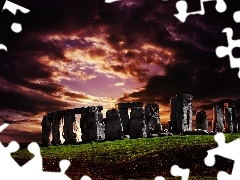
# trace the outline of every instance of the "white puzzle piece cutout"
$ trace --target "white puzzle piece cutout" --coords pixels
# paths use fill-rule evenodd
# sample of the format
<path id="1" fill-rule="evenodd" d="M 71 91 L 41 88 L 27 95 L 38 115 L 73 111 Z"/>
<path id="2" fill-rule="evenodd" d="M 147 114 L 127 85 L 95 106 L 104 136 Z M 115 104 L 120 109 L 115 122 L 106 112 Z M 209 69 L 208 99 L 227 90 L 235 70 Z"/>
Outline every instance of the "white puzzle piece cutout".
<path id="1" fill-rule="evenodd" d="M 229 56 L 230 63 L 230 67 L 233 68 L 239 68 L 238 76 L 240 79 L 240 58 L 234 58 L 234 55 L 233 57 L 232 52 L 233 48 L 238 47 L 240 48 L 240 39 L 234 40 L 233 39 L 233 32 L 232 28 L 228 27 L 224 29 L 223 30 L 222 32 L 226 33 L 228 43 L 228 47 L 220 46 L 219 45 L 216 49 L 216 55 L 220 58 L 227 56 Z M 233 18 L 236 23 L 239 23 L 240 21 L 240 11 L 237 11 L 233 14 Z"/>
<path id="2" fill-rule="evenodd" d="M 204 163 L 208 166 L 213 166 L 215 163 L 215 155 L 219 155 L 220 156 L 234 161 L 232 172 L 231 174 L 221 171 L 218 173 L 217 178 L 219 180 L 238 180 L 240 177 L 240 158 L 239 154 L 240 146 L 240 140 L 239 138 L 231 142 L 227 143 L 225 141 L 225 137 L 223 133 L 217 133 L 214 138 L 218 145 L 218 147 L 207 151 L 208 154 L 204 160 Z"/>
<path id="3" fill-rule="evenodd" d="M 182 177 L 181 180 L 188 180 L 190 172 L 190 169 L 186 168 L 188 169 L 183 169 L 178 166 L 178 165 L 174 165 L 172 166 L 170 171 L 172 175 L 176 177 L 178 176 Z M 161 176 L 157 176 L 154 180 L 165 180 L 165 178 Z"/>
<path id="4" fill-rule="evenodd" d="M 65 173 L 68 168 L 70 165 L 70 161 L 68 160 L 62 160 L 59 162 L 60 172 L 44 172 L 43 169 L 43 161 L 41 156 L 40 149 L 39 145 L 35 142 L 30 143 L 28 146 L 28 151 L 34 155 L 34 157 L 21 167 L 16 161 L 12 158 L 11 153 L 18 151 L 20 147 L 18 143 L 15 141 L 11 141 L 7 147 L 4 147 L 2 143 L 0 141 L 0 179 L 12 179 L 27 180 L 38 179 L 51 180 L 55 179 L 60 180 L 71 180 Z M 5 123 L 0 126 L 0 132 L 2 132 L 9 124 Z M 88 176 L 84 176 L 80 179 L 83 180 L 90 180 L 92 179 Z"/>
<path id="5" fill-rule="evenodd" d="M 173 15 L 181 21 L 181 22 L 185 22 L 186 18 L 190 15 L 194 15 L 198 14 L 200 15 L 204 15 L 205 13 L 204 3 L 210 1 L 216 1 L 216 5 L 215 7 L 218 12 L 221 13 L 225 11 L 226 11 L 227 7 L 225 2 L 223 1 L 225 0 L 201 0 L 200 5 L 201 5 L 201 9 L 199 11 L 191 12 L 187 12 L 188 5 L 187 5 L 186 1 L 182 0 L 181 0 L 176 3 L 176 9 L 178 10 L 178 14 Z"/>
<path id="6" fill-rule="evenodd" d="M 17 11 L 18 10 L 25 14 L 30 12 L 30 10 L 21 6 L 11 2 L 7 0 L 6 0 L 4 5 L 2 9 L 3 10 L 1 11 L 6 10 L 10 11 L 12 14 L 16 15 Z M 11 26 L 11 30 L 16 33 L 20 33 L 22 30 L 22 25 L 19 23 L 13 22 Z M 0 44 L 0 50 L 4 50 L 7 51 L 7 49 L 6 45 L 2 44 Z"/>

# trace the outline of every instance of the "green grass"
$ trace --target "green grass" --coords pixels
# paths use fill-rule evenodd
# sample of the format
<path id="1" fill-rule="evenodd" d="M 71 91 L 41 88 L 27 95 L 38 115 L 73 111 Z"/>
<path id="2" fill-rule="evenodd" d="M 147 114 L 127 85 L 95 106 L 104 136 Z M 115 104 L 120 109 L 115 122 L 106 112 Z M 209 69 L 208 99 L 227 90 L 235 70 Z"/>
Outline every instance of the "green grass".
<path id="1" fill-rule="evenodd" d="M 102 162 L 101 161 L 104 157 L 104 161 L 108 160 L 110 161 L 112 160 L 117 161 L 123 158 L 128 158 L 132 159 L 152 153 L 162 151 L 162 152 L 170 150 L 179 149 L 186 147 L 192 147 L 197 145 L 201 145 L 203 147 L 210 147 L 208 146 L 216 147 L 217 145 L 213 138 L 213 135 L 192 135 L 180 136 L 176 136 L 148 138 L 129 139 L 110 141 L 98 142 L 94 142 L 86 144 L 68 145 L 51 146 L 45 147 L 41 147 L 41 153 L 43 158 L 76 158 L 81 157 L 90 158 L 94 157 L 96 161 Z M 18 152 L 13 154 L 13 158 L 27 157 L 31 157 L 31 155 L 27 149 L 20 149 Z M 240 134 L 225 134 L 226 142 L 228 142 L 240 137 Z"/>
<path id="2" fill-rule="evenodd" d="M 96 176 L 96 173 L 92 172 L 91 166 L 101 169 L 107 169 L 104 171 L 111 173 L 116 172 L 111 167 L 116 167 L 120 169 L 119 171 L 123 171 L 125 167 L 131 171 L 128 175 L 126 171 L 126 177 L 130 177 L 138 175 L 138 179 L 142 179 L 139 176 L 151 176 L 150 170 L 154 174 L 162 175 L 158 172 L 159 168 L 155 170 L 150 167 L 167 163 L 161 167 L 161 170 L 169 174 L 170 168 L 175 163 L 179 163 L 188 158 L 186 166 L 190 168 L 195 163 L 194 161 L 199 159 L 199 153 L 202 159 L 201 150 L 206 154 L 206 150 L 217 147 L 217 143 L 214 140 L 214 135 L 188 135 L 182 136 L 176 135 L 176 136 L 148 138 L 130 139 L 118 140 L 114 141 L 94 142 L 86 144 L 69 145 L 65 145 L 42 147 L 40 148 L 42 157 L 46 160 L 50 162 L 53 160 L 68 159 L 73 163 L 80 164 L 81 168 L 85 168 L 84 173 L 94 176 Z M 33 158 L 27 149 L 20 149 L 20 150 L 12 155 L 17 160 Z M 226 142 L 228 142 L 240 137 L 240 134 L 225 134 Z M 200 176 L 201 177 L 192 175 L 190 179 L 217 179 L 206 173 L 206 175 Z M 134 165 L 142 166 L 138 171 L 134 171 Z M 114 178 L 109 179 L 125 179 L 120 174 Z M 202 166 L 201 162 L 196 161 L 196 164 L 201 164 L 197 166 Z M 74 178 L 79 179 L 79 174 L 77 173 L 77 177 L 73 176 Z M 74 167 L 74 173 L 79 170 Z M 142 170 L 146 170 L 146 173 L 141 172 Z M 92 179 L 98 179 L 97 177 Z M 170 177 L 165 179 L 171 179 Z"/>

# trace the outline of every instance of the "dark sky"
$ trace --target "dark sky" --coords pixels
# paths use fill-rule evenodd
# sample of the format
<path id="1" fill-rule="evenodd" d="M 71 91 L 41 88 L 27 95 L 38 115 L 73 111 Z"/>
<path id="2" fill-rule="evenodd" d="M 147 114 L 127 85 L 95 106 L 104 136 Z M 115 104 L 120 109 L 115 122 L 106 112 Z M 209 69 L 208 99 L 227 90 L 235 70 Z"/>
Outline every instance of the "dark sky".
<path id="1" fill-rule="evenodd" d="M 226 27 L 232 27 L 234 34 L 232 39 L 240 39 L 240 24 L 235 23 L 233 19 L 233 13 L 239 9 L 233 1 L 226 2 L 227 10 L 223 13 L 218 13 L 215 9 L 216 1 L 206 2 L 204 6 L 206 11 L 205 15 L 193 15 L 188 17 L 185 23 L 181 22 L 173 15 L 177 13 L 176 0 L 123 0 L 109 4 L 99 0 L 76 0 L 40 1 L 14 0 L 13 2 L 30 10 L 29 14 L 24 14 L 18 11 L 16 16 L 6 10 L 2 11 L 0 15 L 0 44 L 7 45 L 8 51 L 0 50 L 0 121 L 11 123 L 6 131 L 2 132 L 0 139 L 7 142 L 13 139 L 23 142 L 33 141 L 40 141 L 42 115 L 48 112 L 87 105 L 104 105 L 104 112 L 109 108 L 113 107 L 119 101 L 137 101 L 150 102 L 154 101 L 160 104 L 161 120 L 164 125 L 169 118 L 169 101 L 171 97 L 181 93 L 189 93 L 193 95 L 194 112 L 204 109 L 208 112 L 211 121 L 212 107 L 218 105 L 222 106 L 224 102 L 235 102 L 237 109 L 240 113 L 240 81 L 238 77 L 238 69 L 230 69 L 229 57 L 219 58 L 215 55 L 215 50 L 219 45 L 227 46 L 226 34 L 221 31 Z M 200 10 L 200 0 L 188 0 L 188 12 Z M 10 27 L 13 22 L 21 23 L 23 28 L 22 33 L 13 33 Z M 240 57 L 239 49 L 235 48 L 232 53 L 236 58 Z M 0 7 L 3 7 L 5 1 L 0 0 Z"/>

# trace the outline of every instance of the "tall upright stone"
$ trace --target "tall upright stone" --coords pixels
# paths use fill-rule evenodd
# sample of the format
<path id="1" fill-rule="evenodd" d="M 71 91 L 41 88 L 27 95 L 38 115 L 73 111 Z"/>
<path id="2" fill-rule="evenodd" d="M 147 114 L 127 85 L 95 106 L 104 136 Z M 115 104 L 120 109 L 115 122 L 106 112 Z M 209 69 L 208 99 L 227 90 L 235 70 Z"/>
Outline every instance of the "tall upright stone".
<path id="1" fill-rule="evenodd" d="M 214 107 L 213 108 L 213 115 L 212 128 L 213 132 L 222 132 L 224 131 L 223 116 L 223 112 L 221 107 L 217 106 L 216 106 Z"/>
<path id="2" fill-rule="evenodd" d="M 172 128 L 172 132 L 175 133 L 179 133 L 187 131 L 192 131 L 192 102 L 193 96 L 189 94 L 182 94 L 171 98 L 170 102 L 171 106 L 171 112 L 170 117 Z"/>
<path id="3" fill-rule="evenodd" d="M 52 142 L 50 142 L 54 145 L 57 145 L 61 144 L 60 131 L 60 126 L 61 128 L 60 124 L 62 123 L 61 120 L 62 117 L 59 114 L 59 112 L 54 112 L 53 115 L 52 131 Z"/>
<path id="4" fill-rule="evenodd" d="M 106 118 L 104 119 L 105 125 L 105 136 L 106 140 L 111 140 L 122 139 L 123 137 L 123 128 L 119 112 L 117 109 L 110 109 L 112 110 L 107 110 L 106 114 Z"/>
<path id="5" fill-rule="evenodd" d="M 73 126 L 76 121 L 76 119 L 75 114 L 73 109 L 69 109 L 65 111 L 64 120 L 63 136 L 65 140 L 64 144 L 73 144 L 77 142 L 76 140 L 77 134 L 72 130 L 74 130 Z"/>
<path id="6" fill-rule="evenodd" d="M 196 129 L 207 130 L 208 130 L 208 123 L 207 116 L 205 111 L 199 111 L 201 112 L 197 112 L 196 117 Z"/>
<path id="7" fill-rule="evenodd" d="M 147 103 L 145 107 L 145 111 L 146 125 L 146 129 L 147 135 L 156 134 L 164 130 L 163 129 L 163 128 L 160 122 L 159 107 L 159 105 L 155 103 Z"/>
<path id="8" fill-rule="evenodd" d="M 129 135 L 130 131 L 130 125 L 128 112 L 128 108 L 121 108 L 120 104 L 119 107 L 120 105 L 119 109 L 119 113 L 120 115 L 123 128 L 123 131 L 124 135 Z"/>
<path id="9" fill-rule="evenodd" d="M 233 103 L 229 104 L 231 103 L 225 103 L 224 106 L 224 114 L 225 128 L 225 132 L 237 132 L 238 130 L 237 113 L 236 114 L 235 104 Z"/>
<path id="10" fill-rule="evenodd" d="M 118 103 L 118 108 L 120 115 L 123 128 L 123 131 L 124 135 L 130 135 L 130 121 L 128 113 L 128 109 L 134 107 L 143 107 L 143 102 L 120 102 L 122 103 Z"/>
<path id="11" fill-rule="evenodd" d="M 233 128 L 232 113 L 232 108 L 228 106 L 230 105 L 227 103 L 225 103 L 224 106 L 224 120 L 225 132 L 229 133 L 232 132 L 233 132 Z"/>
<path id="12" fill-rule="evenodd" d="M 46 115 L 45 116 L 44 115 L 41 123 L 42 129 L 42 145 L 45 146 L 51 145 L 52 137 L 49 135 L 51 135 L 52 127 L 53 117 Z"/>
<path id="13" fill-rule="evenodd" d="M 103 115 L 103 113 L 101 112 L 103 109 L 102 107 L 98 107 L 97 116 L 98 114 L 97 127 L 97 139 L 95 140 L 100 141 L 106 140 L 105 139 L 105 125 Z"/>
<path id="14" fill-rule="evenodd" d="M 232 116 L 233 128 L 233 132 L 236 133 L 239 131 L 239 127 L 238 129 L 239 125 L 239 124 L 237 116 L 236 108 L 234 103 L 231 103 L 232 112 Z"/>
<path id="15" fill-rule="evenodd" d="M 143 108 L 141 107 L 133 107 L 131 108 L 130 117 L 130 137 L 133 138 L 138 138 L 147 137 L 146 127 L 145 116 L 145 112 Z"/>
<path id="16" fill-rule="evenodd" d="M 80 127 L 81 127 L 82 139 L 83 142 L 88 142 L 95 141 L 104 140 L 104 133 L 101 132 L 104 132 L 104 124 L 101 122 L 99 120 L 100 115 L 99 114 L 99 106 L 92 106 L 90 107 L 84 107 L 85 111 L 84 109 L 85 112 L 81 114 Z M 101 125 L 97 124 L 99 123 L 103 124 Z M 98 129 L 98 128 L 102 128 L 103 129 Z"/>

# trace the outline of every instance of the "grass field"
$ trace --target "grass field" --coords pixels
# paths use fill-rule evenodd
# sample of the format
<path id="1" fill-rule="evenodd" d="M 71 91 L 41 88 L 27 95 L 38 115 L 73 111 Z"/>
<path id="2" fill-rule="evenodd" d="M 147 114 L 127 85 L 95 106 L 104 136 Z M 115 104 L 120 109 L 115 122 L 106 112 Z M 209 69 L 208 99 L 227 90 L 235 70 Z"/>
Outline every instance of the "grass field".
<path id="1" fill-rule="evenodd" d="M 45 147 L 41 147 L 41 152 L 43 159 L 43 166 L 45 171 L 59 171 L 58 164 L 61 159 L 67 159 L 71 161 L 71 165 L 66 174 L 74 180 L 77 179 L 79 180 L 82 175 L 88 175 L 93 179 L 153 179 L 157 176 L 163 176 L 167 179 L 180 179 L 171 176 L 170 171 L 172 165 L 176 164 L 183 168 L 190 168 L 190 179 L 216 179 L 218 171 L 223 170 L 230 173 L 233 165 L 233 161 L 218 157 L 216 159 L 216 164 L 212 167 L 205 166 L 204 161 L 208 150 L 217 146 L 213 135 L 191 135 L 179 136 L 175 136 L 148 138 L 130 139 L 118 140 L 114 141 L 94 142 L 86 144 L 53 146 Z M 26 148 L 22 148 L 17 152 L 12 155 L 21 166 L 33 157 L 27 150 Z M 225 134 L 227 143 L 228 142 L 240 137 L 240 134 Z"/>

